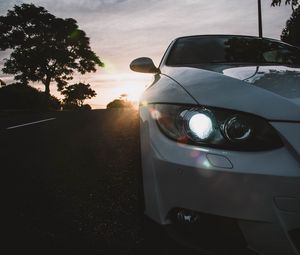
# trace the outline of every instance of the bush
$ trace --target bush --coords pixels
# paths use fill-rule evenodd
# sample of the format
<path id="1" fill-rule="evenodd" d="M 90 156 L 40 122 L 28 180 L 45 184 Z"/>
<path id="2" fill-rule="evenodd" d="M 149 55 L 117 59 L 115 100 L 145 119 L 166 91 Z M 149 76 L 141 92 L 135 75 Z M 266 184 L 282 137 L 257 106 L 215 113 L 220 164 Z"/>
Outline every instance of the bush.
<path id="1" fill-rule="evenodd" d="M 14 83 L 0 88 L 0 109 L 4 110 L 5 109 L 29 110 L 52 109 L 58 110 L 61 108 L 61 104 L 59 100 L 54 96 L 50 96 L 48 104 L 44 93 L 30 86 L 19 83 Z"/>
<path id="2" fill-rule="evenodd" d="M 73 110 L 71 111 L 75 110 L 78 110 L 80 108 L 77 104 L 73 103 L 64 103 L 63 106 L 63 110 Z"/>
<path id="3" fill-rule="evenodd" d="M 92 108 L 89 104 L 85 104 L 82 106 L 83 110 L 92 110 Z"/>
<path id="4" fill-rule="evenodd" d="M 62 105 L 60 100 L 54 96 L 51 95 L 49 99 L 48 106 L 50 109 L 57 110 L 61 110 L 61 107 Z M 41 93 L 43 93 L 42 91 Z"/>
<path id="5" fill-rule="evenodd" d="M 114 100 L 107 105 L 107 109 L 112 108 L 131 108 L 133 107 L 131 103 L 125 100 L 120 99 L 116 99 Z"/>
<path id="6" fill-rule="evenodd" d="M 66 103 L 62 105 L 63 109 L 63 110 L 67 110 L 71 111 L 78 110 L 76 111 L 85 110 L 91 110 L 92 108 L 89 104 L 85 104 L 81 106 L 80 106 L 75 103 Z"/>

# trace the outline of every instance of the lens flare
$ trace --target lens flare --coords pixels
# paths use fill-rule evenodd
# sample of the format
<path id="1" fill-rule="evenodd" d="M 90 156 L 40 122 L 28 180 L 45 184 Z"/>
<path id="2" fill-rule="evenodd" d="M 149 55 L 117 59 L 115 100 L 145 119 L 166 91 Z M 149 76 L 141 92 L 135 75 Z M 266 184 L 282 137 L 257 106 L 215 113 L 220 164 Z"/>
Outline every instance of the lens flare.
<path id="1" fill-rule="evenodd" d="M 195 113 L 190 119 L 188 124 L 190 129 L 193 133 L 195 135 L 202 140 L 207 139 L 213 132 L 213 124 L 211 118 L 206 115 L 202 113 Z"/>
<path id="2" fill-rule="evenodd" d="M 160 119 L 162 117 L 160 112 L 154 108 L 150 108 L 149 110 L 150 110 L 151 117 L 156 120 Z"/>

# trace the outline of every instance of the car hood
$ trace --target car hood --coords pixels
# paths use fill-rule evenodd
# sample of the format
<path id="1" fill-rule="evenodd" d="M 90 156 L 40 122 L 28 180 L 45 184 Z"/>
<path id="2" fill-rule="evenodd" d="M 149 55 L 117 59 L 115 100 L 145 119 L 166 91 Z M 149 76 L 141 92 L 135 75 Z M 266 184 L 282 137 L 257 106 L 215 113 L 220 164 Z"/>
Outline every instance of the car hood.
<path id="1" fill-rule="evenodd" d="M 224 108 L 242 111 L 258 115 L 270 120 L 293 121 L 300 121 L 300 68 L 296 68 L 281 66 L 254 66 L 220 65 L 212 65 L 199 68 L 189 67 L 163 67 L 162 74 L 166 75 L 174 80 L 188 92 L 200 105 Z"/>

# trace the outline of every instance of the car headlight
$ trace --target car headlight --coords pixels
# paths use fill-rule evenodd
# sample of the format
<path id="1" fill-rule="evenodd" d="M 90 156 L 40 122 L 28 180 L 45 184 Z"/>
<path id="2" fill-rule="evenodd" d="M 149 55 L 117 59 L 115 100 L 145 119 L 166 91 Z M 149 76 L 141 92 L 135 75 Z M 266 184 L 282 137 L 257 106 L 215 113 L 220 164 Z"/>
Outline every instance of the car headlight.
<path id="1" fill-rule="evenodd" d="M 157 122 L 159 127 L 165 135 L 172 139 L 182 143 L 235 150 L 244 150 L 251 151 L 268 150 L 278 148 L 283 145 L 281 140 L 278 134 L 275 130 L 267 121 L 260 117 L 247 113 L 210 107 L 201 107 L 166 104 L 156 104 L 149 107 L 153 117 Z"/>

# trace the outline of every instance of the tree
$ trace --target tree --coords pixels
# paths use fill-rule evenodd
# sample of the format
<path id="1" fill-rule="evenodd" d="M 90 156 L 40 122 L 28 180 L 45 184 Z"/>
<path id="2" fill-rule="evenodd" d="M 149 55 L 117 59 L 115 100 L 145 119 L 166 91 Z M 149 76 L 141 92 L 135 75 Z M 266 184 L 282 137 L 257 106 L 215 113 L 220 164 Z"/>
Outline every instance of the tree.
<path id="1" fill-rule="evenodd" d="M 285 0 L 285 5 L 290 4 L 292 7 L 293 11 L 291 16 L 290 19 L 286 22 L 286 26 L 283 30 L 281 36 L 281 40 L 290 44 L 300 47 L 300 9 L 299 0 Z M 272 0 L 272 6 L 280 6 L 282 1 L 280 0 Z"/>
<path id="2" fill-rule="evenodd" d="M 291 5 L 293 10 L 294 10 L 295 7 L 299 4 L 299 0 L 285 0 L 285 4 L 287 5 Z M 277 6 L 280 6 L 282 1 L 283 0 L 272 0 L 271 6 L 272 5 L 273 7 Z"/>
<path id="3" fill-rule="evenodd" d="M 298 6 L 293 12 L 290 18 L 286 23 L 286 27 L 283 30 L 281 36 L 281 40 L 290 44 L 300 47 L 300 6 Z"/>
<path id="4" fill-rule="evenodd" d="M 120 101 L 121 100 L 127 101 L 128 99 L 128 94 L 124 93 L 122 93 L 119 97 Z"/>
<path id="5" fill-rule="evenodd" d="M 24 84 L 28 84 L 28 81 L 40 82 L 44 83 L 46 96 L 49 98 L 50 94 L 50 82 L 56 82 L 60 92 L 67 85 L 67 81 L 72 79 L 72 75 L 76 71 L 82 74 L 89 72 L 96 72 L 96 66 L 103 66 L 103 64 L 95 53 L 90 48 L 89 40 L 84 31 L 79 29 L 76 20 L 70 18 L 64 19 L 55 17 L 42 7 L 37 7 L 32 4 L 23 4 L 14 6 L 13 10 L 9 10 L 6 16 L 0 16 L 0 50 L 12 49 L 9 59 L 5 60 L 3 72 L 15 75 L 15 79 L 20 81 Z"/>
<path id="6" fill-rule="evenodd" d="M 96 96 L 97 95 L 95 91 L 91 89 L 91 88 L 90 84 L 78 83 L 66 87 L 62 92 L 62 93 L 65 97 L 64 102 L 67 104 L 75 105 L 81 107 L 83 106 L 83 103 L 85 99 L 89 99 Z"/>
<path id="7" fill-rule="evenodd" d="M 5 86 L 7 84 L 2 80 L 0 78 L 0 87 L 3 86 Z"/>
<path id="8" fill-rule="evenodd" d="M 107 109 L 112 108 L 131 108 L 133 107 L 132 103 L 126 100 L 120 99 L 116 99 L 114 100 L 108 104 L 107 105 Z"/>

